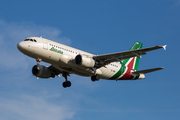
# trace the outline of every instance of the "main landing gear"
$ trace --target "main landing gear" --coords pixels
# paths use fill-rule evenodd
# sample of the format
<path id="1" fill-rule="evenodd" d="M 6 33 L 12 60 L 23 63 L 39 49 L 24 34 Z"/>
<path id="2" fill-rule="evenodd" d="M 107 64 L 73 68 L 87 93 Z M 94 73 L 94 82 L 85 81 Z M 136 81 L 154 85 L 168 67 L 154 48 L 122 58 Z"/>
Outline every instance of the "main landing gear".
<path id="1" fill-rule="evenodd" d="M 64 81 L 62 84 L 64 88 L 69 87 L 71 86 L 71 82 L 67 80 L 67 76 L 69 76 L 69 73 L 65 72 L 64 71 L 62 75 L 65 79 L 65 83 Z"/>
<path id="2" fill-rule="evenodd" d="M 91 80 L 94 82 L 99 80 L 100 78 L 98 74 L 96 74 L 96 68 L 93 68 L 94 74 L 95 75 L 91 76 Z"/>
<path id="3" fill-rule="evenodd" d="M 100 79 L 99 75 L 96 74 L 96 75 L 91 76 L 91 80 L 94 82 L 99 80 Z"/>

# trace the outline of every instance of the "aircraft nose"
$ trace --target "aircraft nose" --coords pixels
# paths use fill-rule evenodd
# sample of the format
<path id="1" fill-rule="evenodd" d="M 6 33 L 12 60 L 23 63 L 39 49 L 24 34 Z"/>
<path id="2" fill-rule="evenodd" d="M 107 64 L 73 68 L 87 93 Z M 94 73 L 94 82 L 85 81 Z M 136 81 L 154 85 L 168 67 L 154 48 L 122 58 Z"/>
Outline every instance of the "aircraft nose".
<path id="1" fill-rule="evenodd" d="M 17 47 L 19 51 L 23 51 L 25 49 L 26 45 L 25 46 L 24 42 L 19 42 L 17 45 Z"/>
<path id="2" fill-rule="evenodd" d="M 17 45 L 17 47 L 19 50 L 22 49 L 22 43 L 20 41 Z"/>

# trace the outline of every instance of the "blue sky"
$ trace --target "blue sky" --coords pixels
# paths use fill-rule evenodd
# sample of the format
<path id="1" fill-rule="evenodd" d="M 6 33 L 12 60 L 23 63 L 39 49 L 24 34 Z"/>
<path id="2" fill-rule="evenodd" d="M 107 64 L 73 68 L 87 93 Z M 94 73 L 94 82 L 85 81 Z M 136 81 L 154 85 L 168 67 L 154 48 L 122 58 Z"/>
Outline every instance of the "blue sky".
<path id="1" fill-rule="evenodd" d="M 180 0 L 126 0 L 90 0 L 92 1 L 79 0 L 75 1 L 71 0 L 30 0 L 32 1 L 22 0 L 15 1 L 11 0 L 1 1 L 0 8 L 0 54 L 1 58 L 0 63 L 0 120 L 37 120 L 41 119 L 46 120 L 85 120 L 100 119 L 107 120 L 111 119 L 116 120 L 122 119 L 129 120 L 161 120 L 180 120 L 180 95 L 179 64 L 180 58 L 179 54 L 180 48 L 180 11 Z M 139 70 L 147 69 L 157 67 L 164 67 L 166 69 L 145 75 L 147 79 L 135 81 L 113 81 L 101 80 L 97 82 L 91 82 L 90 78 L 83 77 L 75 75 L 71 75 L 69 79 L 72 83 L 72 87 L 65 89 L 62 87 L 63 77 L 59 78 L 45 80 L 41 79 L 36 79 L 31 72 L 32 67 L 36 64 L 35 60 L 24 55 L 18 51 L 16 47 L 17 43 L 31 36 L 41 36 L 97 55 L 123 51 L 127 50 L 137 41 L 143 42 L 143 47 L 168 44 L 166 52 L 162 49 L 148 53 L 140 59 Z"/>

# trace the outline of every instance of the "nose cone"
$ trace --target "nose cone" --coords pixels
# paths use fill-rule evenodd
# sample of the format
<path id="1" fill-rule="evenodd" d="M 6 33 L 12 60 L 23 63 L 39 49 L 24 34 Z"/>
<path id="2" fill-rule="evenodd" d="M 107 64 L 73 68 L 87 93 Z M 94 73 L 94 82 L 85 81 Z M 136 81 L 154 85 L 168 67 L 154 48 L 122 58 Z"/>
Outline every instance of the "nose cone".
<path id="1" fill-rule="evenodd" d="M 23 53 L 27 52 L 28 50 L 28 44 L 26 42 L 22 41 L 23 42 L 19 42 L 17 45 L 18 50 L 22 52 Z"/>
<path id="2" fill-rule="evenodd" d="M 19 42 L 17 45 L 18 50 L 21 51 L 24 49 L 24 46 L 22 42 Z"/>

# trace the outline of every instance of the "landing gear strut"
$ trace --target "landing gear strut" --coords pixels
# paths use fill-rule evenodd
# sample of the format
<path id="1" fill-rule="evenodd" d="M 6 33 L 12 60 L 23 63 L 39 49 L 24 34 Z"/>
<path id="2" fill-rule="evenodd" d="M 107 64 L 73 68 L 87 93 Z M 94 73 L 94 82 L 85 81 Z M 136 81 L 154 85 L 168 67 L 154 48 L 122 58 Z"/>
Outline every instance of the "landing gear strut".
<path id="1" fill-rule="evenodd" d="M 36 59 L 37 63 L 37 68 L 39 71 L 39 66 L 41 61 L 43 61 L 39 58 Z"/>
<path id="2" fill-rule="evenodd" d="M 64 81 L 62 84 L 64 88 L 69 87 L 71 86 L 71 82 L 67 80 L 67 76 L 69 76 L 69 73 L 65 72 L 64 71 L 62 75 L 65 79 L 65 83 Z"/>

